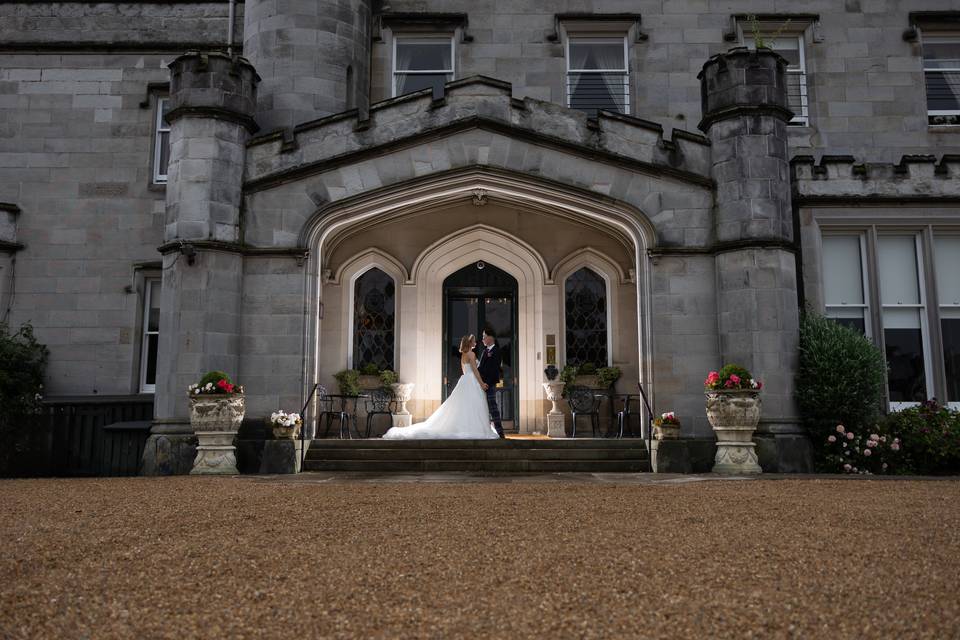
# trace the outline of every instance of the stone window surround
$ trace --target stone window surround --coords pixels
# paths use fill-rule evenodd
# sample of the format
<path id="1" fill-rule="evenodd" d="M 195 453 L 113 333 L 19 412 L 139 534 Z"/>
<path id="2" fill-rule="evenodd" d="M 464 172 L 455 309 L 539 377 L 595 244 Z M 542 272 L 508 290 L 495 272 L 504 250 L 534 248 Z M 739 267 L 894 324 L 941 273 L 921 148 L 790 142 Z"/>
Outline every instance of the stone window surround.
<path id="1" fill-rule="evenodd" d="M 623 73 L 626 81 L 626 90 L 624 94 L 625 102 L 622 113 L 630 116 L 633 104 L 632 95 L 632 89 L 630 81 L 629 40 L 626 34 L 607 33 L 571 32 L 565 28 L 563 42 L 566 71 L 565 86 L 565 105 L 570 109 L 571 95 L 569 87 L 570 75 L 576 73 L 590 73 L 590 71 L 571 69 L 571 61 L 570 48 L 571 42 L 577 40 L 608 39 L 613 40 L 621 37 L 623 44 L 623 68 L 609 69 L 591 71 L 598 74 L 609 73 Z"/>
<path id="2" fill-rule="evenodd" d="M 561 307 L 559 320 L 560 326 L 557 348 L 558 363 L 566 363 L 566 319 L 567 315 L 565 290 L 567 279 L 583 267 L 588 268 L 602 278 L 605 284 L 606 308 L 606 332 L 607 366 L 612 366 L 615 350 L 618 346 L 613 339 L 617 334 L 612 319 L 618 317 L 617 312 L 619 294 L 613 290 L 613 285 L 623 283 L 626 279 L 614 262 L 602 254 L 590 248 L 586 248 L 577 251 L 561 260 L 553 270 L 552 278 L 554 282 L 558 283 Z"/>
<path id="3" fill-rule="evenodd" d="M 371 249 L 348 259 L 338 271 L 335 282 L 348 284 L 342 288 L 343 299 L 341 303 L 342 314 L 341 326 L 349 329 L 341 332 L 343 339 L 342 347 L 347 355 L 346 368 L 354 368 L 354 337 L 352 329 L 354 325 L 354 300 L 356 283 L 362 275 L 374 268 L 379 269 L 394 281 L 394 358 L 393 369 L 397 370 L 397 359 L 401 351 L 401 342 L 402 332 L 397 329 L 401 324 L 402 295 L 403 285 L 407 278 L 406 271 L 400 263 L 390 255 L 376 249 Z"/>
<path id="4" fill-rule="evenodd" d="M 851 218 L 869 217 L 870 212 L 866 211 L 850 216 L 844 214 L 819 216 L 815 223 L 818 227 L 816 253 L 816 259 L 822 266 L 822 255 L 820 240 L 824 235 L 847 235 L 858 234 L 864 237 L 866 270 L 865 277 L 868 287 L 865 293 L 866 299 L 880 301 L 877 256 L 877 238 L 883 235 L 916 235 L 918 243 L 918 265 L 920 281 L 920 298 L 923 309 L 921 328 L 923 334 L 925 367 L 927 374 L 927 396 L 946 399 L 946 375 L 943 360 L 943 348 L 940 319 L 940 307 L 937 296 L 934 266 L 934 237 L 939 236 L 960 236 L 960 224 L 920 218 L 914 224 L 904 224 L 904 214 L 897 216 L 895 211 L 887 220 L 859 221 Z M 872 341 L 885 353 L 881 304 L 869 306 L 867 322 L 873 335 Z M 893 412 L 919 403 L 888 402 L 888 408 Z M 821 313 L 826 312 L 822 296 L 817 301 L 817 310 Z M 960 409 L 960 402 L 953 401 L 948 403 L 953 409 Z M 822 279 L 827 274 L 822 274 L 818 285 L 822 290 Z"/>

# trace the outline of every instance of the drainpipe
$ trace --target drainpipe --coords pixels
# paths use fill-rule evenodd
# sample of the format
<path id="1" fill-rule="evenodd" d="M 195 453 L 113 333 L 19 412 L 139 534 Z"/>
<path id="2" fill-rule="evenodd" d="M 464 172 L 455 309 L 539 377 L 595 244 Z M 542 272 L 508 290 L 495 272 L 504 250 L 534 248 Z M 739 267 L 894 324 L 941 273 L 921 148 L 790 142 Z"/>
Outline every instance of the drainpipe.
<path id="1" fill-rule="evenodd" d="M 227 55 L 232 57 L 232 48 L 234 37 L 235 6 L 235 0 L 229 0 L 228 23 L 227 48 Z"/>

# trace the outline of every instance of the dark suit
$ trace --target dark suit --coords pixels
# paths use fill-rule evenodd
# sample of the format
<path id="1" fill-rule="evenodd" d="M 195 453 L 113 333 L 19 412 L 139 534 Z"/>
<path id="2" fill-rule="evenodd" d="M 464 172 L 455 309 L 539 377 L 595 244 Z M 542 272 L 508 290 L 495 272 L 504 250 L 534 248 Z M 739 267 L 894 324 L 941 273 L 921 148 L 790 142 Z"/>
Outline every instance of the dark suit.
<path id="1" fill-rule="evenodd" d="M 489 350 L 482 344 L 478 346 L 478 370 L 481 378 L 488 386 L 486 394 L 490 417 L 498 434 L 504 437 L 499 409 L 496 402 L 496 388 L 501 379 L 501 367 L 502 361 L 499 346 L 495 343 Z"/>

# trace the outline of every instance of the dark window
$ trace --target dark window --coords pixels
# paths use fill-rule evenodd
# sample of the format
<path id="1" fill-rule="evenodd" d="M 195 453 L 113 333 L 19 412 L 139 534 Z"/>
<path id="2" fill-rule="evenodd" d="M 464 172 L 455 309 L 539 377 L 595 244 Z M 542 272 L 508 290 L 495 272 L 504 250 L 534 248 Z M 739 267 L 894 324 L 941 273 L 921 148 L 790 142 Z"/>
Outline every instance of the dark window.
<path id="1" fill-rule="evenodd" d="M 165 97 L 157 99 L 157 108 L 155 118 L 155 129 L 153 175 L 153 183 L 162 184 L 167 182 L 168 176 L 169 148 L 170 128 L 164 118 L 169 110 L 169 99 Z"/>
<path id="2" fill-rule="evenodd" d="M 382 369 L 394 369 L 395 286 L 392 278 L 378 268 L 373 268 L 363 274 L 355 283 L 354 302 L 354 338 L 353 367 L 360 368 L 371 363 Z"/>
<path id="3" fill-rule="evenodd" d="M 157 278 L 148 278 L 144 280 L 143 319 L 141 342 L 141 360 L 140 393 L 151 393 L 155 391 L 157 361 L 159 338 L 159 324 L 161 293 L 161 280 Z"/>
<path id="4" fill-rule="evenodd" d="M 595 117 L 600 109 L 622 113 L 629 113 L 629 86 L 625 38 L 570 38 L 568 42 L 567 61 L 567 85 L 568 107 L 586 112 L 590 116 Z"/>
<path id="5" fill-rule="evenodd" d="M 584 267 L 567 278 L 565 285 L 566 364 L 576 366 L 591 362 L 600 368 L 608 365 L 607 339 L 607 305 L 605 280 L 591 269 Z"/>
<path id="6" fill-rule="evenodd" d="M 394 62 L 394 95 L 398 96 L 437 86 L 442 86 L 453 79 L 453 38 L 445 38 L 399 38 L 395 41 Z"/>
<path id="7" fill-rule="evenodd" d="M 940 36 L 924 37 L 923 54 L 929 125 L 951 125 L 960 124 L 960 37 Z"/>

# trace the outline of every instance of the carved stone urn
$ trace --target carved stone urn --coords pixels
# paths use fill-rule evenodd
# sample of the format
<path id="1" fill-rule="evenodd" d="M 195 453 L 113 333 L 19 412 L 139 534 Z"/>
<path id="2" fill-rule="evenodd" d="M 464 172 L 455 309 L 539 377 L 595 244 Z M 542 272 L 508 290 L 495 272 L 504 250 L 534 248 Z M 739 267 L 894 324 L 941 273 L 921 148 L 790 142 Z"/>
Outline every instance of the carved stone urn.
<path id="1" fill-rule="evenodd" d="M 761 410 L 761 401 L 758 390 L 742 389 L 744 390 L 713 390 L 705 392 L 707 418 L 717 436 L 717 448 L 713 472 L 731 474 L 757 474 L 761 472 L 752 437 L 759 421 Z"/>
<path id="2" fill-rule="evenodd" d="M 557 403 L 561 400 L 565 382 L 558 380 L 552 380 L 542 384 L 548 399 L 552 404 L 551 408 L 547 414 L 547 435 L 552 438 L 555 437 L 562 438 L 566 437 L 564 422 L 564 416 Z"/>
<path id="3" fill-rule="evenodd" d="M 281 440 L 295 439 L 298 438 L 301 424 L 288 426 L 284 425 L 271 425 L 273 435 L 274 439 Z"/>
<path id="4" fill-rule="evenodd" d="M 237 468 L 234 441 L 244 416 L 245 403 L 243 394 L 201 394 L 189 396 L 191 426 L 198 440 L 197 451 L 190 474 L 220 474 L 235 475 L 239 473 Z"/>
<path id="5" fill-rule="evenodd" d="M 396 412 L 391 416 L 392 422 L 392 426 L 399 426 L 403 427 L 412 425 L 412 416 L 407 409 L 406 404 L 411 398 L 415 383 L 395 383 L 390 386 L 398 406 Z"/>

